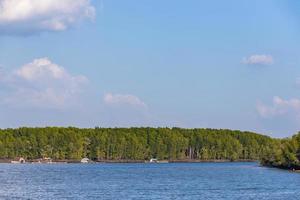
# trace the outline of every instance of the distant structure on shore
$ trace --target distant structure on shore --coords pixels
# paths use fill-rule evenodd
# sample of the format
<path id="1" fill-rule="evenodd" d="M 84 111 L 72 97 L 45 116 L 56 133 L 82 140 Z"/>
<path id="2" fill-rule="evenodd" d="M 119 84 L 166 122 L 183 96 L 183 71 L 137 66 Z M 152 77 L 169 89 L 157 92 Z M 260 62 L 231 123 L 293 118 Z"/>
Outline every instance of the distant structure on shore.
<path id="1" fill-rule="evenodd" d="M 38 163 L 42 163 L 51 164 L 52 163 L 52 159 L 49 157 L 45 157 L 43 158 L 38 160 Z"/>

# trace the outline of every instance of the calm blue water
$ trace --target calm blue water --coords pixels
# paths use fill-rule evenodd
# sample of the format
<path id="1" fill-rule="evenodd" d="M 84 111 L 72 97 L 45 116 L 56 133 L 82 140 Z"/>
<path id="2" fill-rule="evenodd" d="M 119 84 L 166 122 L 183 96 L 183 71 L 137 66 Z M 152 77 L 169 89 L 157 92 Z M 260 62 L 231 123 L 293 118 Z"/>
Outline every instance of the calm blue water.
<path id="1" fill-rule="evenodd" d="M 0 199 L 138 199 L 136 200 L 145 199 L 210 199 L 214 200 L 225 199 L 261 199 L 300 199 L 300 174 L 281 170 L 259 167 L 258 163 L 178 163 L 176 164 L 88 164 L 84 165 L 76 164 L 56 164 L 50 165 L 28 164 L 22 165 L 0 164 Z"/>

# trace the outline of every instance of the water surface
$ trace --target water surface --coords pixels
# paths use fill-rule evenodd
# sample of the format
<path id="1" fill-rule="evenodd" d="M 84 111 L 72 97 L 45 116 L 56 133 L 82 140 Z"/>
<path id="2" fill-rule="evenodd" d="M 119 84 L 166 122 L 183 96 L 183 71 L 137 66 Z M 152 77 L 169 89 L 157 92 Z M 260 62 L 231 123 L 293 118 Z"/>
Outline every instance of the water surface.
<path id="1" fill-rule="evenodd" d="M 0 199 L 114 199 L 178 199 L 182 200 L 187 199 L 210 199 L 214 200 L 225 199 L 241 199 L 245 200 L 250 199 L 268 199 L 272 200 L 281 199 L 299 199 L 300 195 L 300 174 L 281 170 L 261 167 L 256 163 L 171 163 L 169 164 L 55 164 L 51 165 L 31 164 L 20 165 L 4 164 L 0 164 Z"/>

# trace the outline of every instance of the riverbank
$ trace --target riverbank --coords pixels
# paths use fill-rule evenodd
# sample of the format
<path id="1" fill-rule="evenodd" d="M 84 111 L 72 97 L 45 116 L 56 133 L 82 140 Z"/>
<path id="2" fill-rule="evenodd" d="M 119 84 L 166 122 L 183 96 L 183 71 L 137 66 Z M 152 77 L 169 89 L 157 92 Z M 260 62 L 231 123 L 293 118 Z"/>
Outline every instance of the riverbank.
<path id="1" fill-rule="evenodd" d="M 289 166 L 291 167 L 282 166 L 267 164 L 260 164 L 264 167 L 265 167 L 277 169 L 289 171 L 293 172 L 300 173 L 300 166 Z"/>
<path id="2" fill-rule="evenodd" d="M 228 160 L 224 159 L 216 160 L 195 160 L 186 159 L 182 160 L 158 160 L 157 164 L 158 163 L 218 163 L 237 162 L 258 162 L 258 160 L 238 159 L 240 160 Z M 38 159 L 33 159 L 35 160 L 26 160 L 25 164 L 26 163 L 33 164 L 37 163 L 38 164 L 79 164 L 81 163 L 80 160 L 53 160 L 50 162 L 39 162 Z M 88 163 L 150 163 L 150 161 L 148 160 L 125 160 L 122 159 L 118 160 L 105 160 L 91 161 Z M 0 159 L 0 165 L 1 163 L 5 164 L 3 163 L 9 164 L 7 163 L 12 163 L 13 159 Z"/>

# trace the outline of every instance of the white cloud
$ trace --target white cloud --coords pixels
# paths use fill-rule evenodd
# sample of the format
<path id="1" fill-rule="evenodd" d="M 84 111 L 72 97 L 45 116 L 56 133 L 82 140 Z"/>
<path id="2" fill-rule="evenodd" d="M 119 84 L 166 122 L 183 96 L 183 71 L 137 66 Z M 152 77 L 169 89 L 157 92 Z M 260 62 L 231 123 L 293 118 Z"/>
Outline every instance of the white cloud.
<path id="1" fill-rule="evenodd" d="M 129 105 L 137 107 L 147 108 L 147 105 L 141 100 L 137 97 L 133 95 L 127 94 L 114 94 L 108 93 L 104 95 L 103 99 L 106 104 L 111 105 Z"/>
<path id="2" fill-rule="evenodd" d="M 75 24 L 84 19 L 93 19 L 95 15 L 95 8 L 91 5 L 90 0 L 0 0 L 0 33 L 13 34 L 27 34 L 46 31 L 62 31 L 67 29 L 71 27 Z"/>
<path id="3" fill-rule="evenodd" d="M 276 95 L 273 99 L 273 104 L 269 106 L 264 104 L 260 103 L 257 104 L 257 110 L 260 115 L 261 116 L 266 118 L 281 115 L 292 113 L 295 113 L 296 115 L 300 115 L 300 99 L 293 98 L 288 100 L 283 99 L 277 96 Z"/>
<path id="4" fill-rule="evenodd" d="M 2 98 L 4 103 L 11 105 L 24 106 L 31 106 L 45 108 L 62 108 L 66 106 L 71 105 L 81 92 L 84 85 L 87 85 L 88 79 L 82 75 L 74 76 L 68 73 L 63 67 L 56 64 L 47 58 L 39 58 L 41 59 L 36 59 L 32 62 L 27 64 L 12 72 L 5 74 L 5 78 L 2 82 L 6 87 L 6 93 Z"/>
<path id="5" fill-rule="evenodd" d="M 252 65 L 272 65 L 274 62 L 273 57 L 270 55 L 252 55 L 246 58 L 243 58 L 242 62 L 243 64 Z"/>
<path id="6" fill-rule="evenodd" d="M 15 74 L 24 79 L 29 81 L 33 81 L 49 77 L 57 79 L 60 79 L 68 75 L 63 68 L 57 65 L 52 63 L 48 58 L 39 58 L 41 59 L 36 59 L 31 63 L 25 65 L 19 69 L 15 71 Z"/>

